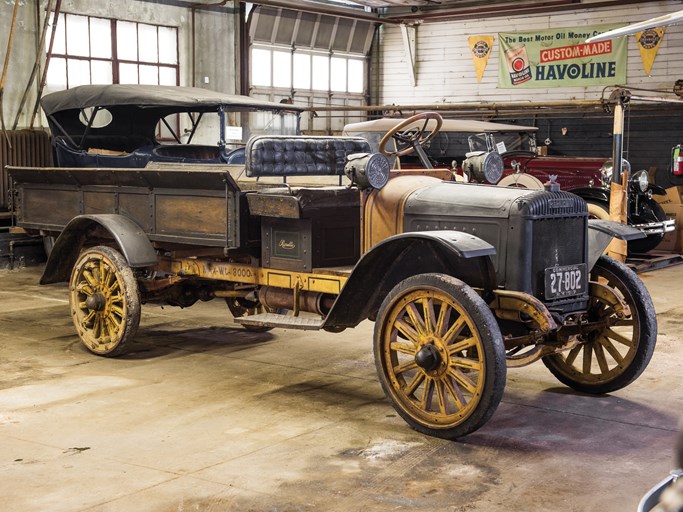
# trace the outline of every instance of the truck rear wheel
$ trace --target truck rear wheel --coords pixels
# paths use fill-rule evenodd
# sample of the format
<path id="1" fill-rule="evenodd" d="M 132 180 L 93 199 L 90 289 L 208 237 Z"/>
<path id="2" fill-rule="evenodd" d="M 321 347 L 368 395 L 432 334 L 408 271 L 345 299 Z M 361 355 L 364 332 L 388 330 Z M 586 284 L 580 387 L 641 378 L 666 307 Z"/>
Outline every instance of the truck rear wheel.
<path id="1" fill-rule="evenodd" d="M 374 343 L 375 362 L 380 382 L 385 393 L 400 416 L 412 427 L 421 432 L 441 438 L 452 439 L 471 433 L 483 425 L 492 416 L 502 397 L 506 376 L 505 352 L 501 334 L 492 313 L 484 301 L 468 286 L 458 279 L 442 274 L 421 274 L 407 279 L 397 285 L 382 303 L 375 326 Z"/>
<path id="2" fill-rule="evenodd" d="M 566 352 L 545 357 L 543 362 L 557 379 L 568 386 L 582 392 L 594 394 L 608 393 L 623 388 L 635 380 L 643 371 L 649 362 L 655 347 L 657 334 L 657 325 L 654 307 L 646 288 L 634 272 L 620 262 L 602 255 L 598 260 L 591 272 L 591 281 L 596 281 L 610 287 L 630 307 L 630 316 L 621 318 L 605 300 L 596 296 L 591 296 L 589 304 L 589 315 L 593 321 L 601 319 L 607 320 L 607 325 L 603 329 L 590 333 L 586 342 Z"/>
<path id="3" fill-rule="evenodd" d="M 139 325 L 141 309 L 139 293 L 137 283 L 132 271 L 121 254 L 115 249 L 105 246 L 97 246 L 83 251 L 72 270 L 69 292 L 71 315 L 79 337 L 88 350 L 98 355 L 107 356 L 119 355 L 125 351 L 126 343 L 133 338 Z"/>

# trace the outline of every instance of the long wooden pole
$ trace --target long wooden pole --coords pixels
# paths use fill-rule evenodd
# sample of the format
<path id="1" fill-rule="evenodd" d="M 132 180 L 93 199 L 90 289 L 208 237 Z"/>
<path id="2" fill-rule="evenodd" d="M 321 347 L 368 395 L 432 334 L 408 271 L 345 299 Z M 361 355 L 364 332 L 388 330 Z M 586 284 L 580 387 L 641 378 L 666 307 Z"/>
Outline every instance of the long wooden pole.
<path id="1" fill-rule="evenodd" d="M 9 147 L 11 148 L 11 144 L 5 128 L 3 103 L 4 93 L 4 88 L 10 59 L 12 44 L 13 44 L 14 34 L 18 12 L 19 0 L 15 0 L 7 47 L 2 74 L 0 77 L 0 125 L 3 133 L 6 138 Z"/>
<path id="2" fill-rule="evenodd" d="M 47 77 L 47 73 L 51 56 L 52 54 L 54 42 L 62 0 L 58 0 L 54 9 L 53 22 L 49 46 L 46 56 L 45 66 L 43 72 L 40 83 L 38 88 L 36 100 L 30 122 L 30 128 L 33 128 L 36 116 L 39 108 L 39 104 Z"/>
<path id="3" fill-rule="evenodd" d="M 36 59 L 29 79 L 17 110 L 12 129 L 16 129 L 24 106 L 27 100 L 30 89 L 36 77 L 40 65 L 41 57 L 43 53 L 46 35 L 54 2 L 54 0 L 49 0 L 46 9 L 45 19 L 43 25 L 38 45 Z"/>
<path id="4" fill-rule="evenodd" d="M 623 170 L 623 155 L 624 104 L 626 97 L 627 91 L 620 91 L 611 97 L 616 100 L 614 108 L 612 159 L 613 167 L 612 179 L 610 187 L 610 196 L 609 209 L 610 219 L 627 225 L 628 203 L 628 171 Z M 613 239 L 608 248 L 608 255 L 625 263 L 627 252 L 627 244 L 625 240 Z"/>

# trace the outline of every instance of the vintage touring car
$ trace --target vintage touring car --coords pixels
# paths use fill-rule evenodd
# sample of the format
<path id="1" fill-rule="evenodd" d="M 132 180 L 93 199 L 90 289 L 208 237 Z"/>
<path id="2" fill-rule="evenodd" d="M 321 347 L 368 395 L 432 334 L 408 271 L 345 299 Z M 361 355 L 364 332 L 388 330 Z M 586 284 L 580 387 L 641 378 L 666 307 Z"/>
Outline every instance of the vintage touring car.
<path id="1" fill-rule="evenodd" d="M 143 168 L 11 168 L 17 224 L 30 232 L 58 235 L 40 283 L 67 282 L 71 314 L 77 335 L 88 349 L 97 355 L 114 356 L 124 352 L 138 329 L 143 302 L 155 302 L 187 307 L 199 300 L 224 299 L 236 321 L 251 330 L 265 330 L 276 327 L 341 332 L 368 319 L 375 322 L 374 353 L 380 383 L 397 412 L 415 429 L 434 436 L 455 438 L 475 431 L 492 416 L 502 397 L 508 367 L 518 367 L 540 360 L 564 384 L 586 393 L 609 393 L 632 383 L 647 366 L 655 346 L 657 331 L 655 312 L 646 288 L 631 270 L 601 253 L 614 236 L 626 239 L 644 236 L 636 229 L 607 221 L 589 220 L 585 201 L 552 185 L 545 191 L 456 183 L 449 169 L 391 170 L 386 156 L 371 152 L 367 141 L 359 137 L 252 136 L 245 147 L 245 165 L 210 165 L 151 162 Z M 409 141 L 418 153 L 427 134 L 393 131 L 387 136 Z"/>
<path id="2" fill-rule="evenodd" d="M 46 95 L 40 102 L 51 130 L 55 164 L 60 167 L 109 167 L 130 168 L 143 167 L 150 162 L 244 164 L 244 146 L 249 137 L 260 134 L 281 135 L 298 134 L 300 107 L 283 103 L 275 103 L 242 96 L 221 94 L 201 88 L 142 85 L 86 85 Z"/>
<path id="3" fill-rule="evenodd" d="M 343 134 L 367 138 L 374 150 L 378 150 L 383 141 L 387 151 L 400 160 L 398 165 L 405 167 L 424 167 L 428 165 L 451 167 L 469 181 L 483 183 L 541 189 L 552 175 L 563 189 L 580 196 L 587 202 L 590 215 L 602 219 L 609 219 L 610 185 L 613 171 L 611 158 L 546 155 L 539 155 L 537 151 L 536 127 L 465 119 L 443 119 L 437 134 L 426 143 L 423 154 L 403 154 L 401 141 L 394 147 L 392 139 L 383 138 L 386 133 L 401 124 L 404 132 L 421 129 L 422 120 L 407 124 L 404 119 L 384 118 L 370 121 L 347 124 Z M 628 242 L 629 253 L 643 253 L 657 247 L 666 233 L 675 229 L 675 220 L 668 219 L 660 204 L 651 196 L 667 194 L 663 188 L 648 182 L 648 172 L 642 169 L 631 174 L 630 164 L 624 160 L 624 166 L 629 172 L 628 224 L 644 231 L 646 237 Z M 470 160 L 483 154 L 491 160 L 500 154 L 502 162 L 496 166 L 489 165 L 489 172 L 485 174 L 472 173 L 479 167 L 471 167 Z M 437 124 L 432 119 L 426 127 L 430 129 Z"/>

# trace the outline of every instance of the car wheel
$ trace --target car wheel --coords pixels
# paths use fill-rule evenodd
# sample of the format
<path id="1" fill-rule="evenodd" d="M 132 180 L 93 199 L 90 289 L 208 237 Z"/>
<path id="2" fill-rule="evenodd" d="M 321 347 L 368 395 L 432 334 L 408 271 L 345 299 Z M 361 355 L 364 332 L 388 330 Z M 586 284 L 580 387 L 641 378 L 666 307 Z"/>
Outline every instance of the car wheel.
<path id="1" fill-rule="evenodd" d="M 588 209 L 589 218 L 604 220 L 609 220 L 609 205 L 602 202 L 591 200 L 586 200 L 587 205 Z"/>
<path id="2" fill-rule="evenodd" d="M 592 287 L 589 302 L 589 319 L 593 322 L 604 321 L 604 326 L 587 335 L 585 342 L 566 352 L 544 357 L 543 362 L 557 379 L 568 386 L 582 392 L 594 394 L 608 393 L 623 388 L 632 382 L 644 371 L 654 351 L 657 335 L 657 323 L 654 307 L 648 292 L 636 274 L 622 263 L 606 256 L 601 255 L 591 272 L 591 281 L 607 286 L 627 304 L 630 313 L 626 316 L 611 303 L 609 298 Z"/>
<path id="3" fill-rule="evenodd" d="M 382 388 L 397 412 L 411 427 L 425 434 L 448 439 L 463 436 L 479 428 L 492 416 L 502 397 L 506 376 L 505 352 L 501 334 L 495 319 L 488 306 L 474 290 L 458 279 L 443 274 L 423 274 L 411 277 L 398 284 L 383 301 L 375 326 L 374 343 L 375 364 Z"/>
<path id="4" fill-rule="evenodd" d="M 523 188 L 535 190 L 543 190 L 544 188 L 543 184 L 537 177 L 524 173 L 514 173 L 502 178 L 497 184 L 497 186 L 501 186 L 517 188 Z"/>
<path id="5" fill-rule="evenodd" d="M 71 276 L 69 293 L 71 316 L 79 337 L 88 350 L 98 355 L 107 356 L 116 356 L 124 352 L 128 341 L 134 337 L 139 325 L 141 310 L 139 291 L 136 279 L 126 261 L 118 251 L 108 246 L 97 246 L 84 251 L 74 265 Z"/>

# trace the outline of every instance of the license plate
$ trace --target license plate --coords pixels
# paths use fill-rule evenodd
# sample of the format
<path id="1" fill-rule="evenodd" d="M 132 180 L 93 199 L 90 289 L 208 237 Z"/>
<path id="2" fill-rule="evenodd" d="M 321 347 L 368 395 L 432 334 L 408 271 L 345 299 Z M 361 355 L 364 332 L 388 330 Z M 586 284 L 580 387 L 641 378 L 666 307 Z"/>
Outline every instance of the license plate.
<path id="1" fill-rule="evenodd" d="M 582 295 L 586 292 L 586 264 L 580 264 L 576 265 L 558 266 L 545 269 L 545 296 L 546 300 Z"/>

